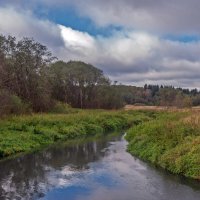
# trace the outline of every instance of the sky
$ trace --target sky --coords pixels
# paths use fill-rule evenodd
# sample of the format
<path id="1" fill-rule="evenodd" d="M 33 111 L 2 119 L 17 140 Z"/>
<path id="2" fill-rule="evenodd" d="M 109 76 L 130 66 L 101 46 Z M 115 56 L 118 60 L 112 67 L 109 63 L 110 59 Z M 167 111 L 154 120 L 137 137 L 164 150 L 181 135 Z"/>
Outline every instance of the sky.
<path id="1" fill-rule="evenodd" d="M 25 37 L 32 37 L 36 40 L 47 46 L 57 58 L 65 61 L 74 60 L 80 60 L 93 65 L 103 70 L 112 80 L 124 84 L 142 86 L 145 84 L 174 85 L 175 87 L 194 88 L 200 88 L 200 25 L 199 21 L 200 17 L 200 0 L 72 0 L 0 0 L 0 34 L 7 35 L 11 34 L 19 39 Z"/>

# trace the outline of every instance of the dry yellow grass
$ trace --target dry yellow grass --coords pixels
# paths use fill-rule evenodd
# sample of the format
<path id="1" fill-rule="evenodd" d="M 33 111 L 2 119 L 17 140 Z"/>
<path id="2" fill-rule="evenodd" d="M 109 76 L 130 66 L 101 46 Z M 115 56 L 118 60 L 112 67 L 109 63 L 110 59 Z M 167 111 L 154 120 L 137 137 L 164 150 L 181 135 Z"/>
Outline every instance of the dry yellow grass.
<path id="1" fill-rule="evenodd" d="M 131 105 L 127 105 L 123 108 L 126 110 L 175 110 L 179 109 L 177 107 L 173 107 L 161 106 L 141 106 Z"/>
<path id="2" fill-rule="evenodd" d="M 163 110 L 167 109 L 167 107 L 153 106 L 139 106 L 131 105 L 127 105 L 123 108 L 126 110 Z"/>
<path id="3" fill-rule="evenodd" d="M 190 112 L 188 117 L 184 118 L 183 121 L 184 123 L 189 124 L 193 127 L 200 127 L 200 111 L 198 110 L 190 110 L 193 112 Z"/>
<path id="4" fill-rule="evenodd" d="M 185 111 L 189 112 L 200 113 L 200 106 L 196 107 L 186 108 L 180 108 L 173 106 L 147 106 L 143 105 L 145 106 L 141 105 L 143 106 L 138 105 L 140 106 L 132 105 L 127 105 L 123 108 L 126 110 L 155 110 L 155 111 L 157 110 L 166 111 L 164 110 L 169 111 L 182 111 L 186 112 Z"/>

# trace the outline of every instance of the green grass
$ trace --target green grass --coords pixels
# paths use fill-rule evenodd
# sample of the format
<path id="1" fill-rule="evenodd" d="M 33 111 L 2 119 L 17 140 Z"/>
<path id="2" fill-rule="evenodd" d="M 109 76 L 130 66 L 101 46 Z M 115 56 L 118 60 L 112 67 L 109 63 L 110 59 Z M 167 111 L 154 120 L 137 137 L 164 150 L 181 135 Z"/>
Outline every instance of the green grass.
<path id="1" fill-rule="evenodd" d="M 174 112 L 168 113 L 159 113 L 156 119 L 143 123 L 137 126 L 132 127 L 128 132 L 126 138 L 129 142 L 128 151 L 132 154 L 144 160 L 149 161 L 154 164 L 163 168 L 175 174 L 179 174 L 191 178 L 200 180 L 200 123 L 194 124 L 195 116 L 191 121 L 185 120 L 189 116 L 193 114 L 189 112 L 180 112 L 176 113 Z"/>
<path id="2" fill-rule="evenodd" d="M 91 137 L 91 136 L 99 134 L 107 134 L 110 132 L 122 130 L 128 128 L 134 124 L 138 124 L 145 120 L 148 120 L 151 116 L 151 112 L 144 113 L 146 112 L 134 111 L 127 112 L 121 111 L 113 111 L 91 110 L 72 110 L 71 113 L 65 114 L 37 114 L 12 117 L 0 120 L 0 158 L 8 157 L 23 152 L 28 152 L 36 150 L 48 145 L 52 144 L 58 141 L 64 141 L 79 138 Z"/>

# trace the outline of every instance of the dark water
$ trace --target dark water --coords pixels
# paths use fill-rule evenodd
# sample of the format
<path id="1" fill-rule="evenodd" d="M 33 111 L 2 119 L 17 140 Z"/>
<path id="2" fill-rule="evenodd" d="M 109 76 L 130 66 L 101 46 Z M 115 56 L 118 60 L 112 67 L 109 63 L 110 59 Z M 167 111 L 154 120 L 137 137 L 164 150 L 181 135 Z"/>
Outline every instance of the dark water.
<path id="1" fill-rule="evenodd" d="M 200 200 L 200 182 L 192 182 L 167 174 L 148 165 L 139 160 L 134 158 L 126 152 L 126 143 L 120 135 L 111 138 L 104 138 L 96 140 L 73 144 L 63 145 L 57 145 L 42 152 L 24 156 L 13 160 L 5 161 L 0 163 L 0 199 L 17 199 L 66 200 Z"/>

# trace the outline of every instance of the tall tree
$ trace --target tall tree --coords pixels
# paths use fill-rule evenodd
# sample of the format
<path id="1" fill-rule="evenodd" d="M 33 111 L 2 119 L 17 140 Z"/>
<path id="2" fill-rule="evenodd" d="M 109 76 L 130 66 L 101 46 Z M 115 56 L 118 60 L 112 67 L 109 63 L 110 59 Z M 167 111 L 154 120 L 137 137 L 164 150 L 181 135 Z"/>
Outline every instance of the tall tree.
<path id="1" fill-rule="evenodd" d="M 4 64 L 0 66 L 0 70 L 3 71 L 4 76 L 1 81 L 8 90 L 22 98 L 24 100 L 31 103 L 32 106 L 35 111 L 42 111 L 46 109 L 49 103 L 50 97 L 50 88 L 48 84 L 48 80 L 47 76 L 49 64 L 55 59 L 48 50 L 46 46 L 42 45 L 39 43 L 34 41 L 33 39 L 25 38 L 17 42 L 14 37 L 9 36 L 6 38 L 1 36 L 0 50 L 1 54 L 3 51 L 3 55 L 5 58 L 5 66 Z"/>
<path id="2" fill-rule="evenodd" d="M 96 86 L 105 85 L 109 85 L 110 83 L 109 78 L 105 77 L 102 71 L 89 64 L 88 64 L 81 62 L 71 61 L 67 63 L 66 63 L 62 61 L 57 61 L 59 62 L 54 63 L 51 68 L 53 80 L 54 87 L 53 91 L 55 99 L 56 98 L 59 100 L 65 100 L 73 106 L 76 107 L 85 108 L 85 107 L 89 108 L 94 106 L 93 104 L 95 96 L 95 90 Z"/>

